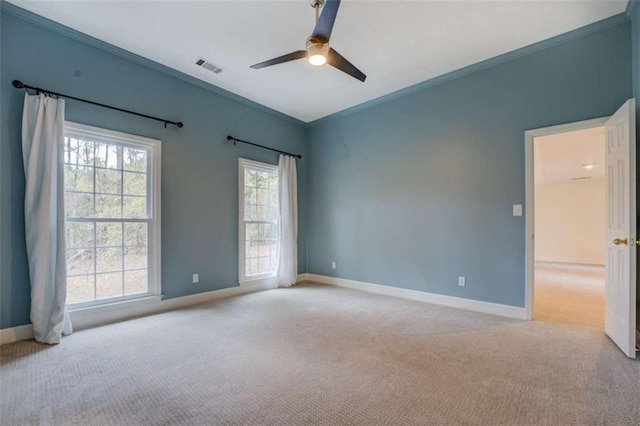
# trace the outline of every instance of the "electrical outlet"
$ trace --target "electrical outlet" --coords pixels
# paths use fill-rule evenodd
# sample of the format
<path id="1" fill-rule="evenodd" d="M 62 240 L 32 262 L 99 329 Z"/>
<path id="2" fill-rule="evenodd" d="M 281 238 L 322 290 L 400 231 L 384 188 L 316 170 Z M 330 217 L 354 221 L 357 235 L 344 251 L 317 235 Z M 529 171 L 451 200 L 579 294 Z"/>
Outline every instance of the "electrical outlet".
<path id="1" fill-rule="evenodd" d="M 332 269 L 334 269 L 335 271 L 336 267 L 336 263 L 334 260 L 331 264 Z"/>
<path id="2" fill-rule="evenodd" d="M 192 283 L 198 283 L 199 281 L 199 273 L 198 275 L 197 273 L 192 275 Z"/>
<path id="3" fill-rule="evenodd" d="M 462 276 L 461 276 L 459 277 L 458 278 L 458 286 L 465 287 L 466 285 L 466 278 Z"/>

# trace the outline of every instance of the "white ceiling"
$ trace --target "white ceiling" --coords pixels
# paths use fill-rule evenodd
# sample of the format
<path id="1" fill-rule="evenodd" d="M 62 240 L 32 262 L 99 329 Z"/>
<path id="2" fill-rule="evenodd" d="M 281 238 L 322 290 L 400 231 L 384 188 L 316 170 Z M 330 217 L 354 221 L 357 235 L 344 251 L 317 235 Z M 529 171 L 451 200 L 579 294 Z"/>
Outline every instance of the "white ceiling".
<path id="1" fill-rule="evenodd" d="M 274 1 L 169 1 L 36 1 L 8 0 L 16 5 L 107 42 L 215 85 L 303 121 L 309 122 L 434 77 L 603 19 L 624 11 L 627 0 L 543 0 L 463 1 L 451 0 L 429 1 L 371 1 L 343 0 L 332 35 L 331 45 L 367 75 L 366 83 L 362 83 L 328 66 L 317 68 L 302 60 L 259 70 L 249 69 L 252 64 L 302 48 L 314 25 L 314 14 L 308 0 Z M 224 71 L 218 76 L 194 65 L 196 57 L 202 57 L 222 67 Z"/>
<path id="2" fill-rule="evenodd" d="M 535 185 L 539 186 L 544 184 L 571 181 L 575 179 L 594 178 L 604 177 L 605 171 L 605 127 L 599 127 L 590 129 L 561 133 L 553 135 L 534 138 L 534 163 Z M 586 164 L 593 165 L 593 169 L 587 169 L 582 166 Z"/>

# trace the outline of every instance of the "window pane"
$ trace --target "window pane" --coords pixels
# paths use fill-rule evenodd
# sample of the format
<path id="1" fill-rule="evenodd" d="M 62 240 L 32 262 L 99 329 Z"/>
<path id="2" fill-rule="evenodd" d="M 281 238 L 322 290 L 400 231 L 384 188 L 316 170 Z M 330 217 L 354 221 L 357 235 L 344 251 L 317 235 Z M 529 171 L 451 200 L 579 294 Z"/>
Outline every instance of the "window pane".
<path id="1" fill-rule="evenodd" d="M 102 143 L 95 143 L 95 163 L 96 167 L 108 168 L 113 169 L 121 169 L 121 163 L 122 148 L 115 145 L 110 145 Z"/>
<path id="2" fill-rule="evenodd" d="M 146 174 L 140 173 L 128 172 L 124 171 L 123 174 L 123 193 L 127 195 L 134 195 L 145 196 L 147 191 L 147 187 Z"/>
<path id="3" fill-rule="evenodd" d="M 245 169 L 244 183 L 245 187 L 256 187 L 256 172 L 250 169 Z"/>
<path id="4" fill-rule="evenodd" d="M 245 185 L 244 194 L 245 204 L 256 204 L 257 202 L 257 192 L 256 188 L 252 187 L 246 187 Z"/>
<path id="5" fill-rule="evenodd" d="M 96 195 L 96 217 L 105 218 L 122 218 L 122 197 L 118 195 Z"/>
<path id="6" fill-rule="evenodd" d="M 124 244 L 127 246 L 147 246 L 147 223 L 124 223 Z"/>
<path id="7" fill-rule="evenodd" d="M 95 299 L 94 288 L 94 275 L 84 275 L 86 276 L 70 277 L 67 280 L 67 304 L 76 303 Z"/>
<path id="8" fill-rule="evenodd" d="M 103 247 L 122 246 L 122 239 L 123 223 L 113 223 L 97 222 L 96 227 L 96 243 L 98 247 Z"/>
<path id="9" fill-rule="evenodd" d="M 148 289 L 147 283 L 148 281 L 147 274 L 147 270 L 139 270 L 135 271 L 124 271 L 124 287 L 125 294 L 132 294 L 146 292 Z"/>
<path id="10" fill-rule="evenodd" d="M 268 173 L 264 172 L 257 172 L 257 187 L 259 188 L 268 189 L 269 181 L 269 177 Z"/>
<path id="11" fill-rule="evenodd" d="M 251 258 L 246 261 L 246 273 L 245 271 L 246 276 L 250 276 L 258 274 L 258 259 L 256 258 Z"/>
<path id="12" fill-rule="evenodd" d="M 249 223 L 245 225 L 245 239 L 248 241 L 253 241 L 257 239 L 258 239 L 259 226 L 260 225 L 256 224 Z"/>
<path id="13" fill-rule="evenodd" d="M 123 268 L 123 249 L 119 247 L 120 248 L 96 248 L 96 272 L 99 273 L 104 272 L 121 271 Z"/>
<path id="14" fill-rule="evenodd" d="M 278 177 L 277 173 L 272 173 L 274 174 L 270 174 L 268 178 L 269 182 L 269 189 L 277 194 L 278 188 Z"/>
<path id="15" fill-rule="evenodd" d="M 94 241 L 94 223 L 71 222 L 66 225 L 66 242 L 67 248 L 86 248 L 93 249 Z"/>
<path id="16" fill-rule="evenodd" d="M 268 190 L 258 189 L 257 194 L 257 204 L 263 206 L 267 206 L 269 203 L 269 192 Z"/>
<path id="17" fill-rule="evenodd" d="M 245 204 L 244 211 L 244 220 L 247 221 L 254 221 L 258 219 L 257 212 L 257 206 L 254 204 Z"/>
<path id="18" fill-rule="evenodd" d="M 84 218 L 93 217 L 94 213 L 94 194 L 76 193 L 71 193 L 67 192 L 65 195 L 65 217 L 80 217 Z"/>
<path id="19" fill-rule="evenodd" d="M 96 299 L 104 298 L 122 296 L 123 294 L 123 272 L 114 272 L 116 273 L 98 274 L 96 276 Z"/>
<path id="20" fill-rule="evenodd" d="M 123 165 L 124 170 L 144 172 L 148 171 L 147 170 L 147 151 L 143 150 L 124 147 L 123 150 Z"/>
<path id="21" fill-rule="evenodd" d="M 85 274 L 94 274 L 94 252 L 93 247 L 89 249 L 67 249 L 67 275 L 69 276 Z"/>
<path id="22" fill-rule="evenodd" d="M 270 255 L 270 251 L 269 246 L 267 241 L 261 238 L 259 241 L 259 245 L 258 256 L 261 257 L 266 257 Z"/>
<path id="23" fill-rule="evenodd" d="M 92 166 L 94 165 L 94 143 L 91 141 L 80 140 L 75 138 L 65 138 L 65 151 L 64 162 L 70 164 Z"/>
<path id="24" fill-rule="evenodd" d="M 117 170 L 100 169 L 96 169 L 96 192 L 101 193 L 114 194 L 118 194 L 122 193 L 122 188 L 121 171 Z"/>
<path id="25" fill-rule="evenodd" d="M 123 199 L 123 217 L 128 218 L 147 218 L 147 212 L 146 197 L 124 196 Z"/>
<path id="26" fill-rule="evenodd" d="M 264 238 L 270 240 L 275 243 L 277 241 L 277 237 L 278 225 L 274 223 L 270 224 L 265 225 L 265 231 Z"/>
<path id="27" fill-rule="evenodd" d="M 258 259 L 259 269 L 259 273 L 265 273 L 270 272 L 270 258 L 268 257 L 259 257 Z"/>
<path id="28" fill-rule="evenodd" d="M 136 269 L 147 268 L 148 265 L 147 248 L 146 246 L 140 246 L 136 247 L 126 247 L 124 250 L 124 269 L 127 270 Z"/>
<path id="29" fill-rule="evenodd" d="M 64 179 L 65 185 L 65 190 L 69 191 L 92 192 L 94 191 L 94 168 L 90 167 L 70 165 L 66 165 Z"/>

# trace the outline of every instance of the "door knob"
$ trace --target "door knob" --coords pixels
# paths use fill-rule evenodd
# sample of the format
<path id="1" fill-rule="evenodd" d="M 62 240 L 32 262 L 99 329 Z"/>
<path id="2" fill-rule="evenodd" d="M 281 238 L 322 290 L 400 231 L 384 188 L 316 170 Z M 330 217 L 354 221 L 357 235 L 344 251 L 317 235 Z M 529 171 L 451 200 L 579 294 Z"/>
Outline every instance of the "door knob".
<path id="1" fill-rule="evenodd" d="M 623 239 L 617 238 L 612 242 L 616 245 L 625 245 L 625 247 L 628 243 L 627 237 Z"/>

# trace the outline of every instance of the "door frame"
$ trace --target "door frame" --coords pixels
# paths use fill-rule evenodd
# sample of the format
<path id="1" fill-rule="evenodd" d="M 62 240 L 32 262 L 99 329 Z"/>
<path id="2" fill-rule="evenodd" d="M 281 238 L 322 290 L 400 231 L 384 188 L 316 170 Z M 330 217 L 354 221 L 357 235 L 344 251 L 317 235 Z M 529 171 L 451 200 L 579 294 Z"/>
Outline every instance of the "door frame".
<path id="1" fill-rule="evenodd" d="M 572 131 L 583 130 L 604 126 L 610 117 L 602 117 L 598 118 L 530 130 L 525 131 L 525 239 L 526 243 L 525 250 L 525 320 L 533 320 L 534 308 L 534 281 L 535 259 L 535 248 L 534 233 L 535 235 L 534 196 L 535 185 L 534 178 L 534 139 L 537 137 L 545 136 Z"/>

